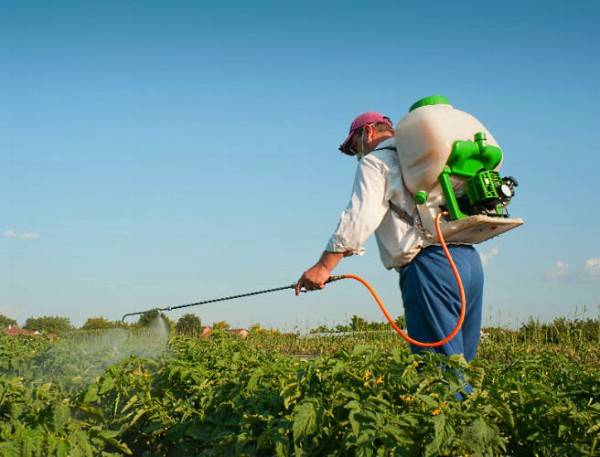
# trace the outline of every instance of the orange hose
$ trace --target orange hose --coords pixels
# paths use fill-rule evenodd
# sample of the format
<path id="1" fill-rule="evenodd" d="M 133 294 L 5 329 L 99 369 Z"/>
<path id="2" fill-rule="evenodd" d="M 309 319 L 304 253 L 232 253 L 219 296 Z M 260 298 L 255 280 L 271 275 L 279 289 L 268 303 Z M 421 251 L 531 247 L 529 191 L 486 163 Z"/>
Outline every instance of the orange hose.
<path id="1" fill-rule="evenodd" d="M 385 306 L 371 285 L 365 280 L 357 275 L 349 274 L 340 275 L 342 278 L 353 279 L 359 282 L 368 289 L 391 326 L 398 334 L 401 337 L 408 342 L 416 346 L 429 348 L 442 346 L 454 338 L 459 331 L 463 323 L 466 311 L 466 298 L 461 278 L 457 268 L 447 247 L 440 228 L 439 220 L 441 216 L 447 214 L 445 212 L 437 215 L 435 221 L 435 225 L 437 236 L 450 265 L 458 288 L 461 300 L 461 308 L 458 321 L 455 327 L 449 335 L 440 341 L 430 343 L 418 341 L 412 338 L 398 327 L 390 315 Z"/>

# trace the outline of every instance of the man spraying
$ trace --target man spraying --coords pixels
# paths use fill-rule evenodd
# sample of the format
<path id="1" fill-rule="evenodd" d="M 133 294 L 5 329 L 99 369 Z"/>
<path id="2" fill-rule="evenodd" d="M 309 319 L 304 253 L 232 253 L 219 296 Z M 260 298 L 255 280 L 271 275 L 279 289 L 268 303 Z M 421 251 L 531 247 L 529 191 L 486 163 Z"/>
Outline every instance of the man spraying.
<path id="1" fill-rule="evenodd" d="M 397 153 L 393 126 L 390 118 L 376 112 L 367 112 L 356 117 L 350 127 L 349 134 L 339 149 L 345 154 L 357 157 L 359 161 L 350 201 L 318 262 L 303 273 L 294 288 L 297 296 L 302 289 L 311 290 L 322 289 L 334 269 L 343 257 L 364 253 L 364 243 L 374 232 L 382 261 L 386 269 L 396 269 L 400 274 L 400 283 L 408 333 L 413 339 L 424 342 L 435 342 L 443 339 L 453 330 L 459 318 L 461 303 L 455 281 L 441 246 L 425 239 L 414 223 L 416 212 L 413 196 L 405 186 Z M 449 249 L 462 279 L 467 299 L 466 315 L 459 333 L 449 342 L 433 350 L 449 355 L 462 353 L 468 362 L 475 357 L 479 341 L 482 313 L 483 274 L 480 257 L 471 244 L 449 244 Z M 424 348 L 411 345 L 412 352 L 416 352 Z"/>

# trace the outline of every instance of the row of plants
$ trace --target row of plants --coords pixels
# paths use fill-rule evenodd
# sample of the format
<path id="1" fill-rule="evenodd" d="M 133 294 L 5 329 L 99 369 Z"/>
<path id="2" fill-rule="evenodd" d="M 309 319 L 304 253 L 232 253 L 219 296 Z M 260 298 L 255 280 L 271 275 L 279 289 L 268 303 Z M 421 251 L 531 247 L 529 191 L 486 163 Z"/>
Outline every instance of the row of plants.
<path id="1" fill-rule="evenodd" d="M 595 362 L 586 364 L 542 343 L 534 351 L 530 345 L 492 343 L 505 357 L 484 353 L 470 366 L 458 357 L 446 358 L 430 353 L 411 355 L 405 345 L 385 334 L 343 336 L 320 341 L 323 355 L 289 356 L 275 349 L 283 335 L 258 334 L 245 341 L 217 332 L 209 340 L 178 336 L 167 341 L 160 332 L 119 330 L 80 333 L 54 342 L 39 338 L 0 338 L 0 455 L 21 456 L 138 455 L 142 456 L 229 455 L 364 455 L 440 455 L 591 456 L 600 454 L 600 373 Z M 307 344 L 314 344 L 315 338 L 307 338 Z M 269 337 L 275 341 L 267 348 Z"/>

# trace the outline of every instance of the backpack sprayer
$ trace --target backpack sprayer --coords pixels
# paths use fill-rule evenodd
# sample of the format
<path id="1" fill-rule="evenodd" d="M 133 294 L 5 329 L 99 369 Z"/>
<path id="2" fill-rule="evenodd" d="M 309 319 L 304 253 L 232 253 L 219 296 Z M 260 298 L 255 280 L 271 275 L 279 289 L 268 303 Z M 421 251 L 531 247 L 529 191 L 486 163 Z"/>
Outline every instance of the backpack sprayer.
<path id="1" fill-rule="evenodd" d="M 446 241 L 456 243 L 477 244 L 524 224 L 522 219 L 509 217 L 507 207 L 515 193 L 518 182 L 512 177 L 501 177 L 498 171 L 502 163 L 503 153 L 492 136 L 482 124 L 472 116 L 453 108 L 445 97 L 437 95 L 421 99 L 411 106 L 408 114 L 398 122 L 395 131 L 397 150 L 405 184 L 415 197 L 416 217 L 413 224 L 430 244 L 435 243 L 434 233 L 446 256 L 455 279 L 461 301 L 461 309 L 456 326 L 445 339 L 435 342 L 422 342 L 413 339 L 398 327 L 372 286 L 364 279 L 356 275 L 348 274 L 331 276 L 326 283 L 352 278 L 364 285 L 369 291 L 393 329 L 407 342 L 420 347 L 439 347 L 450 341 L 460 331 L 466 312 L 466 297 L 459 272 L 446 245 Z M 296 283 L 290 285 L 187 304 L 127 313 L 122 318 L 123 323 L 127 317 L 146 313 L 168 311 L 296 288 Z"/>
<path id="2" fill-rule="evenodd" d="M 499 171 L 503 158 L 503 153 L 495 139 L 482 123 L 471 115 L 452 107 L 446 97 L 437 95 L 424 98 L 412 105 L 407 115 L 398 122 L 395 131 L 397 152 L 405 185 L 415 198 L 417 216 L 414 224 L 428 242 L 435 243 L 435 219 L 441 212 L 449 213 L 441 222 L 441 230 L 446 241 L 456 243 L 477 244 L 524 224 L 522 219 L 509 217 L 507 208 L 519 183 L 512 177 L 501 177 Z"/>

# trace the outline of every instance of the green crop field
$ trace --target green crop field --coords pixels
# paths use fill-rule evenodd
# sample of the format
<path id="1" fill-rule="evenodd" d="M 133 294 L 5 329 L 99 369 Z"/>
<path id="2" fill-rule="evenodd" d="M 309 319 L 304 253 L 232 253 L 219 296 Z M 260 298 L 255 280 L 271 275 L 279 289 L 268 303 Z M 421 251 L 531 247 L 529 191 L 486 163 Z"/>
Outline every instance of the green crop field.
<path id="1" fill-rule="evenodd" d="M 459 358 L 448 359 L 431 354 L 411 355 L 404 341 L 386 331 L 345 334 L 341 336 L 313 337 L 258 331 L 243 339 L 218 332 L 205 339 L 172 334 L 168 339 L 149 329 L 117 329 L 71 333 L 52 341 L 43 337 L 0 337 L 0 456 L 104 456 L 123 455 L 148 456 L 316 456 L 339 455 L 376 456 L 599 456 L 600 448 L 600 320 L 560 321 L 545 325 L 533 322 L 517 331 L 487 329 L 477 359 L 469 365 Z M 463 393 L 466 382 L 474 387 L 470 396 Z"/>

